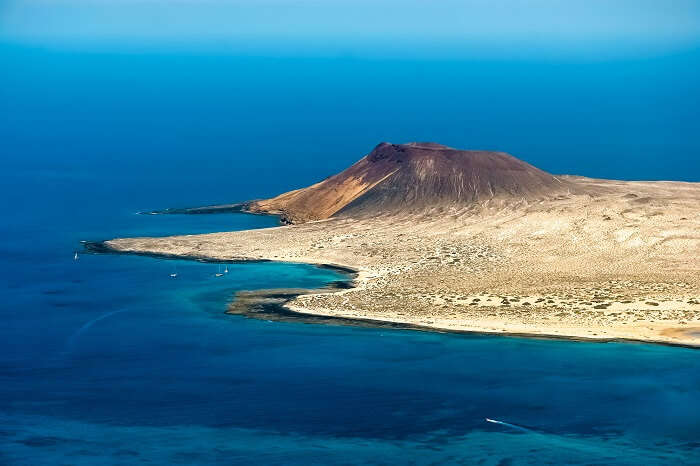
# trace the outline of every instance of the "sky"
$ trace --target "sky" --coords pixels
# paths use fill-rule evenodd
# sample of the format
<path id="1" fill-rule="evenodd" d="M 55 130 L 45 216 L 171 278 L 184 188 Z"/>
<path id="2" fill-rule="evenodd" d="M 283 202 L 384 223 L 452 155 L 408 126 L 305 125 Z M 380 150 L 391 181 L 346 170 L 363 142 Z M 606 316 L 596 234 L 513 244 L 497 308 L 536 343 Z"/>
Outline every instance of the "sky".
<path id="1" fill-rule="evenodd" d="M 659 54 L 700 44 L 700 3 L 696 0 L 614 0 L 330 0 L 4 0 L 0 5 L 0 38 L 9 41 L 57 46 L 90 47 L 151 47 L 212 48 L 227 52 L 272 55 L 337 55 L 389 57 L 440 57 L 479 56 L 484 57 L 583 56 L 596 57 Z"/>

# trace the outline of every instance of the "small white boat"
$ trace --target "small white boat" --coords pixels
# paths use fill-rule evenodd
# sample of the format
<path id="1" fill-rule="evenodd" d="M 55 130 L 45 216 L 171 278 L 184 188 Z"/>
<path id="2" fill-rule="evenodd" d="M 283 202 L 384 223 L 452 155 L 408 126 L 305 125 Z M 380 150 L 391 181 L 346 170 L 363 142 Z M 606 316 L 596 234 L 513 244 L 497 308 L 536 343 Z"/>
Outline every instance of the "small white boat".
<path id="1" fill-rule="evenodd" d="M 223 272 L 222 274 L 220 264 L 218 267 L 218 271 L 219 272 L 215 273 L 215 277 L 219 277 L 223 276 Z"/>
<path id="2" fill-rule="evenodd" d="M 224 273 L 228 274 L 226 273 L 230 273 L 229 272 L 227 265 L 226 266 L 224 272 Z"/>
<path id="3" fill-rule="evenodd" d="M 74 255 L 74 260 L 78 260 L 79 258 L 78 254 L 76 251 Z"/>
<path id="4" fill-rule="evenodd" d="M 177 277 L 177 273 L 171 273 L 170 276 L 171 278 L 175 278 Z"/>

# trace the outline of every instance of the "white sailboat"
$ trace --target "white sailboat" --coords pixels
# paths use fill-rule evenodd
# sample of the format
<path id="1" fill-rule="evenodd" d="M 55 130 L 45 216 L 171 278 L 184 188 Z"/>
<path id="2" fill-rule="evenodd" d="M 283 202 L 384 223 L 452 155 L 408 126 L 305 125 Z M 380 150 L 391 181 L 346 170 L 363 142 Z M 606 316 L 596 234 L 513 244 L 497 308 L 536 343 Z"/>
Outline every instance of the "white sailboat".
<path id="1" fill-rule="evenodd" d="M 219 277 L 223 276 L 223 272 L 222 274 L 221 269 L 220 263 L 218 267 L 218 271 L 215 275 L 215 277 Z"/>
<path id="2" fill-rule="evenodd" d="M 74 255 L 74 260 L 78 260 L 79 258 L 77 251 L 76 251 Z"/>
<path id="3" fill-rule="evenodd" d="M 228 266 L 227 264 L 226 264 L 224 272 L 225 274 L 229 273 Z"/>

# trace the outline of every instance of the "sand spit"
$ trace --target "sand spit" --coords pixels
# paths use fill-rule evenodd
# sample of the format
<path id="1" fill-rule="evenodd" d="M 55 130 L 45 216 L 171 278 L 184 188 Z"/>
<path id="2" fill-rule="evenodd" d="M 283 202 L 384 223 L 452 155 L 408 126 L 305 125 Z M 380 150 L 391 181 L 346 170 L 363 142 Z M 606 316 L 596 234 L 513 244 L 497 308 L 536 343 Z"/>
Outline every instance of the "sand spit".
<path id="1" fill-rule="evenodd" d="M 354 288 L 296 295 L 285 305 L 288 309 L 305 314 L 399 323 L 444 330 L 569 337 L 600 340 L 625 339 L 700 346 L 700 184 L 673 182 L 627 182 L 566 177 L 566 181 L 580 186 L 582 192 L 601 194 L 569 194 L 547 199 L 507 202 L 495 199 L 467 206 L 445 206 L 415 214 L 332 218 L 307 223 L 260 230 L 160 238 L 125 238 L 105 242 L 114 251 L 230 260 L 241 259 L 287 261 L 317 264 L 337 264 L 358 270 Z"/>

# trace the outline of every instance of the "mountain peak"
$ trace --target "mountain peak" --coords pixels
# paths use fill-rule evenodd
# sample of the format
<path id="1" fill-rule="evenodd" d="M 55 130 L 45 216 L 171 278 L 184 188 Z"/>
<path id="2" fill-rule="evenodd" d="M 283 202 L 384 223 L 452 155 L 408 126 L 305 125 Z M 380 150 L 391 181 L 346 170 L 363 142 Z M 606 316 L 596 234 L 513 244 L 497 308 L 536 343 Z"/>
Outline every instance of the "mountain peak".
<path id="1" fill-rule="evenodd" d="M 408 147 L 421 149 L 438 150 L 455 150 L 454 148 L 444 145 L 438 143 L 430 142 L 411 142 L 404 144 L 399 145 Z"/>
<path id="2" fill-rule="evenodd" d="M 315 185 L 286 193 L 271 199 L 249 203 L 250 211 L 280 213 L 286 221 L 296 223 L 342 215 L 356 216 L 405 213 L 447 206 L 464 206 L 493 199 L 515 201 L 555 196 L 568 189 L 568 183 L 508 154 L 501 152 L 460 150 L 432 142 L 413 142 L 402 144 L 382 142 L 363 158 L 345 170 Z"/>
<path id="3" fill-rule="evenodd" d="M 426 155 L 434 151 L 454 151 L 455 149 L 441 144 L 430 142 L 411 142 L 403 144 L 394 144 L 387 142 L 382 142 L 375 147 L 368 155 L 367 157 L 370 162 L 374 162 L 388 159 L 400 162 L 409 157 Z"/>
<path id="4" fill-rule="evenodd" d="M 394 144 L 387 142 L 382 142 L 377 145 L 373 151 L 384 149 L 391 147 L 396 148 L 415 148 L 419 149 L 440 150 L 456 150 L 448 146 L 433 142 L 411 142 L 400 144 Z"/>

